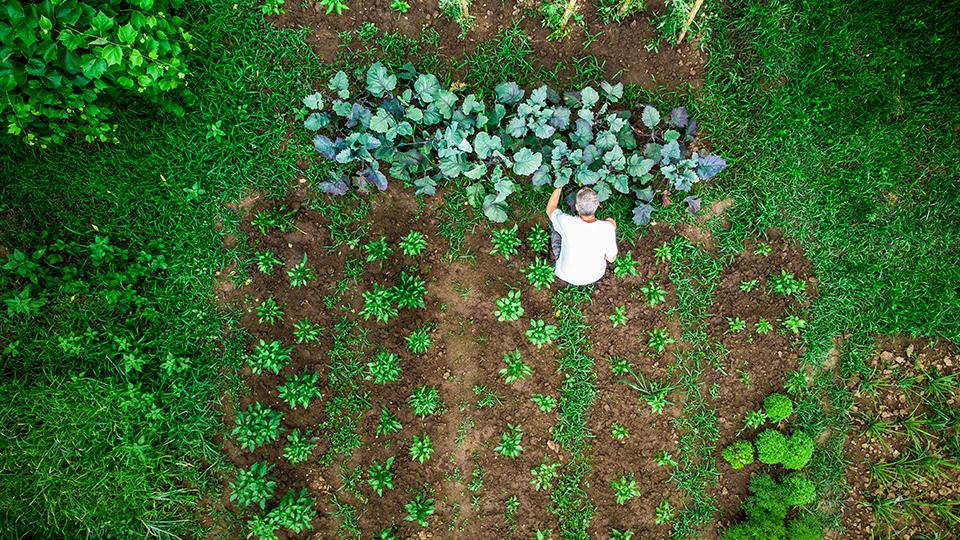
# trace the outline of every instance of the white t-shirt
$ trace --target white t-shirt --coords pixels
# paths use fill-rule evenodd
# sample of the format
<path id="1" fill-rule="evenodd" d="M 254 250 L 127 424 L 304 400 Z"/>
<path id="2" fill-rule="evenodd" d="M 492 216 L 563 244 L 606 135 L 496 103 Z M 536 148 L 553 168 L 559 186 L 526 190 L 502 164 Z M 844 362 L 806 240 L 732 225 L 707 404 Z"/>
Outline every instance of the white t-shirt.
<path id="1" fill-rule="evenodd" d="M 593 283 L 603 277 L 608 261 L 612 262 L 619 252 L 616 243 L 615 226 L 607 221 L 599 220 L 589 223 L 576 216 L 568 215 L 557 209 L 550 214 L 551 223 L 562 239 L 561 250 L 555 268 L 556 276 L 572 285 L 585 285 Z"/>

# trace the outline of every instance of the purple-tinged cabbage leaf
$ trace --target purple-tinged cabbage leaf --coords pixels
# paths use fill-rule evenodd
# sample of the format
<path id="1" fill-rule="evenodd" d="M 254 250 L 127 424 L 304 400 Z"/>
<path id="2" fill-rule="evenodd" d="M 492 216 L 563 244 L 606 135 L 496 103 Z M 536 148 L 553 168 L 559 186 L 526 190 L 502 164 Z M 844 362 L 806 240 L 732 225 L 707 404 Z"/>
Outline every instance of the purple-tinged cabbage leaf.
<path id="1" fill-rule="evenodd" d="M 706 156 L 700 156 L 697 167 L 697 174 L 701 179 L 706 180 L 711 178 L 726 168 L 726 162 L 722 157 L 715 155 L 708 155 Z"/>
<path id="2" fill-rule="evenodd" d="M 675 128 L 680 129 L 687 127 L 689 120 L 689 116 L 686 107 L 675 107 L 671 112 L 669 122 L 668 122 L 670 126 Z"/>

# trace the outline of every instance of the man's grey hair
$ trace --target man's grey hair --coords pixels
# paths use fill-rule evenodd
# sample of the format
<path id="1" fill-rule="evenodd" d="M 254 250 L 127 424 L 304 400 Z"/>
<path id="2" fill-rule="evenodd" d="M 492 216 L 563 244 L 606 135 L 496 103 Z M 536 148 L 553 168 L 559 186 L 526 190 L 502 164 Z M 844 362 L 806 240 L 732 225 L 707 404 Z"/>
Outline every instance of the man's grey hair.
<path id="1" fill-rule="evenodd" d="M 593 190 L 589 188 L 584 188 L 577 192 L 575 205 L 577 213 L 581 216 L 590 216 L 594 215 L 599 206 L 599 201 L 597 193 Z"/>

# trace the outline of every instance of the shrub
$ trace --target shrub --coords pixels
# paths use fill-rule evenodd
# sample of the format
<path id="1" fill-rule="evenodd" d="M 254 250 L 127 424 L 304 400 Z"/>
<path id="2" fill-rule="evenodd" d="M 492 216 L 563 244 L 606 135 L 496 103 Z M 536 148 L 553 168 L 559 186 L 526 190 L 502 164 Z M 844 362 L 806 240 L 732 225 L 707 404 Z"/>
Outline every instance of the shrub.
<path id="1" fill-rule="evenodd" d="M 392 288 L 387 288 L 374 283 L 369 290 L 362 293 L 364 304 L 364 309 L 359 313 L 363 316 L 364 320 L 368 320 L 372 317 L 377 321 L 386 323 L 392 318 L 398 315 L 397 307 L 392 304 L 395 296 L 395 290 Z"/>
<path id="2" fill-rule="evenodd" d="M 511 289 L 506 296 L 498 299 L 494 302 L 497 308 L 494 313 L 498 321 L 504 322 L 517 320 L 525 313 L 520 300 L 520 291 L 517 289 Z"/>
<path id="3" fill-rule="evenodd" d="M 797 472 L 787 474 L 782 479 L 782 483 L 785 503 L 790 506 L 799 506 L 807 504 L 813 501 L 816 497 L 816 489 L 814 484 L 802 474 Z"/>
<path id="4" fill-rule="evenodd" d="M 754 463 L 754 448 L 751 442 L 746 440 L 741 440 L 733 443 L 725 448 L 722 453 L 724 459 L 730 464 L 733 469 L 741 469 L 745 466 Z"/>
<path id="5" fill-rule="evenodd" d="M 549 414 L 559 404 L 555 396 L 539 394 L 534 394 L 531 398 L 540 410 Z"/>
<path id="6" fill-rule="evenodd" d="M 183 19 L 173 13 L 183 5 L 183 0 L 161 0 L 133 2 L 118 0 L 68 0 L 57 2 L 26 2 L 6 0 L 0 14 L 0 28 L 5 28 L 3 57 L 7 67 L 0 76 L 0 88 L 5 96 L 0 105 L 0 114 L 8 121 L 3 131 L 29 144 L 60 143 L 75 132 L 89 142 L 118 142 L 113 133 L 114 100 L 126 95 L 138 95 L 177 115 L 183 115 L 183 106 L 194 99 L 185 82 L 187 71 L 182 52 L 192 47 L 190 34 L 183 29 Z"/>
<path id="7" fill-rule="evenodd" d="M 412 231 L 400 239 L 399 245 L 401 252 L 408 256 L 416 256 L 423 252 L 427 245 L 426 237 L 418 231 Z"/>
<path id="8" fill-rule="evenodd" d="M 381 262 L 386 259 L 393 253 L 393 249 L 387 244 L 385 237 L 381 236 L 379 240 L 375 240 L 370 242 L 363 247 L 366 254 L 366 261 L 370 262 L 381 261 Z"/>
<path id="9" fill-rule="evenodd" d="M 552 480 L 560 475 L 557 471 L 561 464 L 560 462 L 555 462 L 551 463 L 545 456 L 543 462 L 539 465 L 530 470 L 533 477 L 531 483 L 537 491 L 543 490 L 548 492 L 552 487 Z"/>
<path id="10" fill-rule="evenodd" d="M 636 481 L 632 475 L 622 475 L 611 482 L 611 487 L 613 490 L 615 499 L 618 504 L 623 505 L 630 499 L 639 496 L 640 494 Z"/>
<path id="11" fill-rule="evenodd" d="M 521 442 L 523 434 L 521 427 L 517 425 L 508 424 L 508 431 L 503 433 L 501 437 L 501 441 L 495 449 L 495 451 L 507 457 L 516 458 L 520 455 L 523 449 Z"/>
<path id="12" fill-rule="evenodd" d="M 557 327 L 546 323 L 542 320 L 537 319 L 530 321 L 530 328 L 525 333 L 531 343 L 539 349 L 546 345 L 550 345 L 557 336 Z"/>
<path id="13" fill-rule="evenodd" d="M 433 447 L 432 442 L 428 434 L 424 434 L 422 438 L 415 435 L 414 434 L 410 450 L 411 459 L 417 460 L 421 463 L 430 458 L 433 451 Z"/>
<path id="14" fill-rule="evenodd" d="M 432 344 L 432 339 L 429 334 L 430 330 L 425 326 L 413 330 L 405 339 L 408 350 L 415 354 L 422 354 L 426 352 Z"/>
<path id="15" fill-rule="evenodd" d="M 777 430 L 767 429 L 757 435 L 756 441 L 757 457 L 762 463 L 769 464 L 779 464 L 786 454 L 786 447 L 787 441 L 785 436 Z"/>
<path id="16" fill-rule="evenodd" d="M 542 288 L 548 287 L 555 281 L 555 272 L 553 266 L 541 258 L 537 257 L 534 262 L 529 265 L 523 272 L 531 285 L 538 290 Z"/>
<path id="17" fill-rule="evenodd" d="M 532 374 L 532 367 L 526 364 L 522 361 L 519 349 L 512 352 L 508 352 L 503 355 L 503 359 L 507 366 L 498 371 L 505 379 L 505 383 L 508 384 L 518 380 L 522 380 L 528 377 Z"/>
<path id="18" fill-rule="evenodd" d="M 395 413 L 383 407 L 380 412 L 379 421 L 376 430 L 377 436 L 385 435 L 402 429 L 402 425 Z"/>
<path id="19" fill-rule="evenodd" d="M 395 457 L 391 456 L 384 461 L 383 465 L 374 460 L 368 470 L 368 482 L 372 489 L 378 496 L 382 496 L 385 489 L 394 489 L 394 475 L 391 470 Z"/>
<path id="20" fill-rule="evenodd" d="M 812 456 L 815 447 L 814 442 L 810 436 L 800 430 L 792 434 L 790 438 L 786 441 L 786 448 L 781 462 L 785 468 L 794 470 L 803 468 L 808 463 Z"/>
<path id="21" fill-rule="evenodd" d="M 533 252 L 538 253 L 548 253 L 550 248 L 551 233 L 539 226 L 533 226 L 529 232 L 527 238 L 528 245 Z"/>
<path id="22" fill-rule="evenodd" d="M 423 527 L 428 527 L 427 517 L 431 515 L 435 512 L 435 508 L 434 499 L 428 497 L 425 494 L 421 493 L 403 507 L 408 511 L 405 520 L 416 522 Z"/>
<path id="23" fill-rule="evenodd" d="M 764 401 L 764 411 L 768 420 L 775 424 L 789 417 L 793 412 L 793 404 L 789 397 L 779 393 L 773 393 L 766 397 Z"/>
<path id="24" fill-rule="evenodd" d="M 392 289 L 393 300 L 396 301 L 400 308 L 421 308 L 425 307 L 424 297 L 426 293 L 426 285 L 422 278 L 415 274 L 408 274 L 403 270 L 398 282 Z"/>
<path id="25" fill-rule="evenodd" d="M 294 266 L 288 270 L 288 276 L 290 279 L 290 288 L 299 288 L 305 286 L 309 281 L 317 279 L 317 276 L 314 270 L 307 265 L 307 254 L 304 252 L 301 262 Z"/>
<path id="26" fill-rule="evenodd" d="M 493 248 L 489 254 L 498 254 L 504 257 L 504 259 L 509 260 L 510 256 L 518 253 L 518 249 L 522 243 L 517 236 L 518 228 L 516 224 L 512 227 L 498 229 L 491 231 Z"/>

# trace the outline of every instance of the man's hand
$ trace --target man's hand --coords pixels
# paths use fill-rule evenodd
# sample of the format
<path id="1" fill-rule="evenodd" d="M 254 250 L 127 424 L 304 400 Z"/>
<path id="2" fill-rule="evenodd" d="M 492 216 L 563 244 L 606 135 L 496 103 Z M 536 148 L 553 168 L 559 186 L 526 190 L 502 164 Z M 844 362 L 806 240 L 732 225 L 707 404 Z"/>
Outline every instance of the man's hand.
<path id="1" fill-rule="evenodd" d="M 606 218 L 605 221 L 610 222 L 616 229 L 617 225 L 616 221 L 612 218 Z"/>

